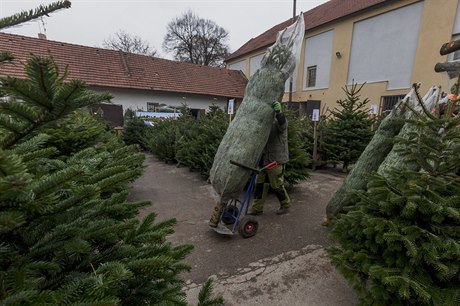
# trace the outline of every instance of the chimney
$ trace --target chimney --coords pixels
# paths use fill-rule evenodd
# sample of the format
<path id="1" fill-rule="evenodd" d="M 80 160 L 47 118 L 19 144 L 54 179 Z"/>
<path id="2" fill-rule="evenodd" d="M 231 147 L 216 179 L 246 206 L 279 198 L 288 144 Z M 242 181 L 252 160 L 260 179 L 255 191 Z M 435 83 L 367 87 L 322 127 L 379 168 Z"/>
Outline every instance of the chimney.
<path id="1" fill-rule="evenodd" d="M 41 33 L 38 33 L 38 38 L 41 39 L 46 40 L 47 39 L 45 34 Z"/>

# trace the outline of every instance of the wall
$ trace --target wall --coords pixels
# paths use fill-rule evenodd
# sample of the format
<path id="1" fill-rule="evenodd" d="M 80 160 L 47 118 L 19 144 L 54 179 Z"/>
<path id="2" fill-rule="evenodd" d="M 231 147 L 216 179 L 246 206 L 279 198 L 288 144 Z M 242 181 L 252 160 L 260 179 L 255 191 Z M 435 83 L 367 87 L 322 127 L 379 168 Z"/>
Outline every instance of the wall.
<path id="1" fill-rule="evenodd" d="M 405 7 L 372 17 L 355 23 L 353 30 L 352 45 L 347 84 L 351 84 L 354 81 L 360 84 L 367 82 L 372 83 L 386 81 L 388 85 L 388 89 L 398 89 L 410 87 L 420 29 L 421 18 L 424 2 L 420 2 L 409 5 Z"/>
<path id="2" fill-rule="evenodd" d="M 353 15 L 341 19 L 306 32 L 303 51 L 299 65 L 296 85 L 298 89 L 292 96 L 293 101 L 304 102 L 308 100 L 322 100 L 322 106 L 332 108 L 336 106 L 336 100 L 345 98 L 342 87 L 351 83 L 354 78 L 362 82 L 367 82 L 361 93 L 361 98 L 369 98 L 372 104 L 380 104 L 381 96 L 394 95 L 405 95 L 409 90 L 412 83 L 418 82 L 422 83 L 421 91 L 422 95 L 433 85 L 440 85 L 444 88 L 450 88 L 450 83 L 444 75 L 435 73 L 434 69 L 435 63 L 447 60 L 447 56 L 439 56 L 439 50 L 442 44 L 451 40 L 452 33 L 460 31 L 459 0 L 400 0 Z M 323 50 L 325 58 L 330 59 L 329 84 L 323 88 L 308 89 L 304 87 L 306 70 L 309 64 L 309 55 L 305 53 L 305 47 L 308 51 L 308 42 L 316 36 L 320 37 L 328 32 L 332 33 L 332 44 L 328 50 Z M 371 33 L 362 25 L 373 25 L 380 34 L 381 40 L 376 46 Z M 246 75 L 249 75 L 248 66 L 248 59 L 264 51 L 258 51 L 245 55 L 230 62 L 246 61 Z M 376 62 L 380 59 L 385 59 L 373 66 L 367 66 L 374 58 Z M 369 58 L 362 62 L 362 52 L 369 54 Z M 334 56 L 338 50 L 342 54 L 341 59 Z M 289 96 L 287 92 L 283 97 L 283 101 L 288 101 Z M 365 49 L 360 50 L 359 45 L 366 47 L 366 41 L 369 46 Z M 361 35 L 361 42 L 358 41 L 355 35 Z M 404 37 L 412 42 L 405 44 Z M 385 22 L 390 25 L 385 27 Z M 378 70 L 383 70 L 380 75 Z"/>
<path id="3" fill-rule="evenodd" d="M 334 31 L 328 31 L 305 39 L 304 48 L 305 49 L 304 56 L 302 89 L 305 90 L 311 90 L 324 88 L 328 88 L 330 79 L 332 55 L 332 46 Z M 307 87 L 307 67 L 311 66 L 317 66 L 316 83 L 314 87 Z"/>
<path id="4" fill-rule="evenodd" d="M 228 69 L 234 70 L 238 70 L 242 71 L 245 75 L 247 77 L 249 76 L 246 73 L 246 60 L 241 60 L 241 61 L 233 63 L 233 64 L 227 66 Z"/>
<path id="5" fill-rule="evenodd" d="M 221 109 L 226 109 L 227 105 L 227 99 L 224 97 L 214 97 L 202 95 L 160 92 L 156 92 L 145 90 L 121 89 L 115 88 L 91 88 L 92 90 L 101 91 L 109 91 L 114 97 L 111 103 L 123 105 L 123 111 L 129 108 L 136 110 L 140 110 L 147 111 L 147 102 L 159 103 L 174 107 L 181 107 L 182 103 L 186 103 L 188 107 L 195 109 L 205 109 L 207 112 L 212 104 L 218 105 Z"/>

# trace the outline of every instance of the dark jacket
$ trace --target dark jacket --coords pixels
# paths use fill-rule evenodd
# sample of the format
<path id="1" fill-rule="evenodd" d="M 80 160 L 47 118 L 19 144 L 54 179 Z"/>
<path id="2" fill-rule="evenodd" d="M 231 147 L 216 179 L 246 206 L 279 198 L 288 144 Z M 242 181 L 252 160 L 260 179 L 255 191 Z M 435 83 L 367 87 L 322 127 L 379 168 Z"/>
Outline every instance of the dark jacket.
<path id="1" fill-rule="evenodd" d="M 264 163 L 266 164 L 273 161 L 276 161 L 280 164 L 284 164 L 289 161 L 288 140 L 288 123 L 283 113 L 277 113 L 272 125 L 270 134 L 266 145 L 263 152 L 264 159 Z"/>

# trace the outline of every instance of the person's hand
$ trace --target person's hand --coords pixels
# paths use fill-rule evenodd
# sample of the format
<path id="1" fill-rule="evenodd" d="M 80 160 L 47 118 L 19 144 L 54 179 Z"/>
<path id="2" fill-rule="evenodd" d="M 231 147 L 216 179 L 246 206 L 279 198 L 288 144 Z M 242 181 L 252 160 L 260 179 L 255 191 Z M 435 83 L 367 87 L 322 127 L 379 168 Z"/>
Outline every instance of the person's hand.
<path id="1" fill-rule="evenodd" d="M 276 113 L 280 113 L 281 111 L 281 103 L 277 101 L 273 103 L 272 106 L 274 110 Z"/>

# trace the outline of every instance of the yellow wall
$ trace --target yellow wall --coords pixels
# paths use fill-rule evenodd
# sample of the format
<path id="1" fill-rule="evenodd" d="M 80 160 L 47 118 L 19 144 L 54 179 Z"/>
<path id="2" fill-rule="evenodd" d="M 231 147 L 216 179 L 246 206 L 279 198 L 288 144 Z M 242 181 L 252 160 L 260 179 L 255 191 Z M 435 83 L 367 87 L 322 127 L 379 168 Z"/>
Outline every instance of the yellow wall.
<path id="1" fill-rule="evenodd" d="M 426 0 L 422 17 L 421 32 L 418 44 L 413 73 L 413 82 L 422 82 L 422 88 L 421 92 L 425 93 L 432 85 L 441 85 L 444 90 L 448 90 L 448 85 L 444 78 L 443 73 L 434 73 L 434 67 L 436 63 L 446 61 L 448 56 L 441 56 L 439 52 L 441 45 L 452 40 L 452 33 L 457 10 L 458 0 Z"/>
<path id="2" fill-rule="evenodd" d="M 332 57 L 329 88 L 314 90 L 302 90 L 304 82 L 304 55 L 302 51 L 298 77 L 297 92 L 292 93 L 292 102 L 312 100 L 321 100 L 322 109 L 335 107 L 337 99 L 344 99 L 345 95 L 342 89 L 348 81 L 348 72 L 354 23 L 413 3 L 420 2 L 420 0 L 400 0 L 358 15 L 343 18 L 337 22 L 306 32 L 306 38 L 311 37 L 330 30 L 334 30 Z M 439 51 L 442 44 L 451 40 L 453 27 L 457 10 L 458 0 L 422 0 L 424 4 L 420 29 L 420 33 L 413 33 L 419 37 L 412 75 L 412 82 L 422 82 L 421 91 L 422 95 L 433 85 L 441 85 L 444 89 L 448 88 L 447 77 L 434 72 L 434 66 L 438 62 L 447 60 L 447 56 L 440 56 Z M 378 82 L 376 83 L 366 83 L 361 92 L 361 98 L 369 98 L 372 104 L 380 104 L 381 96 L 396 95 L 405 95 L 410 89 L 387 90 L 387 82 Z M 249 58 L 260 54 L 265 51 L 257 51 L 232 60 L 228 64 L 239 61 L 245 58 L 247 62 L 246 67 L 246 75 L 250 76 L 249 65 Z M 283 101 L 287 102 L 289 98 L 289 94 L 285 93 Z M 342 55 L 341 59 L 336 57 L 336 51 L 340 51 Z M 302 46 L 304 51 L 305 45 L 305 39 Z"/>

